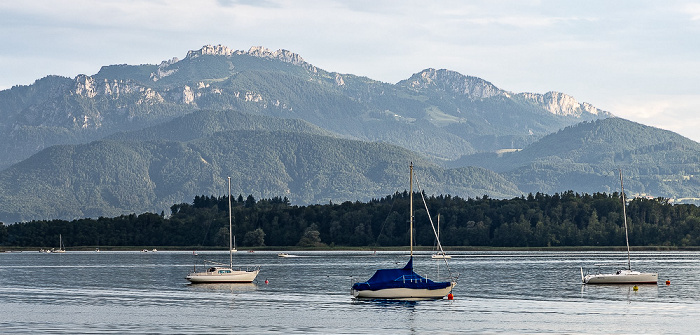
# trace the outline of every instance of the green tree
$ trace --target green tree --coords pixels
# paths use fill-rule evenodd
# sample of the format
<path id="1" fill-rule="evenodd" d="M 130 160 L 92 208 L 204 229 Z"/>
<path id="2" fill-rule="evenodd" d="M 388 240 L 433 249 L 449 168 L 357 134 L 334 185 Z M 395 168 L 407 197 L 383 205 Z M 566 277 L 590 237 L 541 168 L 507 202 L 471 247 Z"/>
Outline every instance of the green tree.
<path id="1" fill-rule="evenodd" d="M 297 244 L 298 246 L 307 247 L 315 247 L 326 246 L 322 242 L 320 237 L 320 233 L 318 230 L 318 226 L 314 223 L 305 230 L 303 235 Z"/>
<path id="2" fill-rule="evenodd" d="M 248 246 L 265 246 L 265 234 L 263 230 L 264 229 L 258 228 L 256 230 L 250 231 L 245 234 L 243 243 Z"/>

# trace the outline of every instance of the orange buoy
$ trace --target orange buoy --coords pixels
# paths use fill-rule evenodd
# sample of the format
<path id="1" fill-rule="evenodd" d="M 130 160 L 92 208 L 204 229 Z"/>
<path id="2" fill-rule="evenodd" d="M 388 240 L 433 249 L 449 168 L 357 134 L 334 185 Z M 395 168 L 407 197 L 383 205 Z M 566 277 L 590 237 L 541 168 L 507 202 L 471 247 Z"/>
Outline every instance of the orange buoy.
<path id="1" fill-rule="evenodd" d="M 450 292 L 447 296 L 448 300 L 453 300 L 454 298 L 453 294 L 451 293 Z"/>
<path id="2" fill-rule="evenodd" d="M 670 285 L 670 280 L 667 280 L 666 283 L 667 286 Z"/>

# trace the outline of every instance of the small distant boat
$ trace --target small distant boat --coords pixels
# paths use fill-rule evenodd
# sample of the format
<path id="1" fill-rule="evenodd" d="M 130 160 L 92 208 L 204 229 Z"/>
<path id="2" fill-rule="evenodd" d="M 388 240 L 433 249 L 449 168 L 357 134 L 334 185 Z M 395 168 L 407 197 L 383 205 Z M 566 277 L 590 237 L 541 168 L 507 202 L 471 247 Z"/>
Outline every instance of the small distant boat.
<path id="1" fill-rule="evenodd" d="M 141 252 L 146 253 L 149 251 L 146 249 L 142 249 Z"/>
<path id="2" fill-rule="evenodd" d="M 289 258 L 296 257 L 298 256 L 294 255 L 282 252 L 283 253 L 278 253 L 278 257 L 285 258 Z"/>
<path id="3" fill-rule="evenodd" d="M 410 169 L 410 210 L 409 214 L 410 218 L 409 234 L 410 242 L 410 258 L 407 264 L 403 268 L 395 269 L 378 269 L 370 279 L 365 282 L 353 283 L 351 290 L 352 294 L 355 298 L 376 299 L 441 299 L 452 292 L 453 287 L 457 284 L 455 281 L 436 282 L 421 276 L 413 271 L 413 192 L 412 188 L 413 184 L 413 166 L 411 162 Z"/>
<path id="4" fill-rule="evenodd" d="M 52 249 L 51 253 L 65 253 L 65 248 L 62 241 L 62 236 L 63 235 L 59 234 L 59 249 Z"/>
<path id="5" fill-rule="evenodd" d="M 446 254 L 443 250 L 442 252 L 438 252 L 432 255 L 431 256 L 432 259 L 449 259 L 453 258 L 451 256 Z M 439 240 L 440 236 L 440 214 L 438 214 L 437 219 L 437 240 Z"/>
<path id="6" fill-rule="evenodd" d="M 444 253 L 438 253 L 431 255 L 432 260 L 433 259 L 449 259 L 453 258 L 451 256 Z"/>
<path id="7" fill-rule="evenodd" d="M 581 266 L 581 278 L 583 284 L 658 284 L 658 273 L 644 273 L 631 270 L 631 262 L 628 232 L 626 217 L 626 204 L 624 192 L 622 172 L 620 168 L 621 196 L 622 200 L 625 231 L 628 257 L 628 265 L 627 269 L 618 270 L 614 273 L 602 274 L 590 274 L 584 275 L 583 269 Z"/>
<path id="8" fill-rule="evenodd" d="M 187 275 L 186 279 L 192 283 L 250 283 L 254 281 L 260 271 L 257 267 L 251 270 L 247 269 L 243 270 L 234 270 L 232 256 L 233 252 L 232 229 L 231 187 L 231 178 L 228 176 L 228 187 L 229 193 L 228 197 L 229 205 L 229 246 L 230 262 L 228 266 L 219 263 L 208 261 L 204 262 L 219 265 L 210 267 L 204 272 L 196 272 L 196 270 Z"/>
<path id="9" fill-rule="evenodd" d="M 150 251 L 154 252 L 157 252 L 158 250 L 155 248 Z"/>

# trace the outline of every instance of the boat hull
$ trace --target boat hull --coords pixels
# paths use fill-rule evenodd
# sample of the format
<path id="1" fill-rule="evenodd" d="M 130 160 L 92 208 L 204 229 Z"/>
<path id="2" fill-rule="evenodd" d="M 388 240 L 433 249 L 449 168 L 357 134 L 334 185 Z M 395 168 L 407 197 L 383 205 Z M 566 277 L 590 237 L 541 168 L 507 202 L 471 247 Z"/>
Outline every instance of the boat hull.
<path id="1" fill-rule="evenodd" d="M 453 258 L 449 255 L 438 254 L 434 254 L 430 257 L 433 259 L 450 259 Z"/>
<path id="2" fill-rule="evenodd" d="M 586 284 L 658 284 L 658 273 L 642 273 L 634 271 L 631 272 L 627 271 L 623 271 L 619 273 L 587 275 L 583 277 L 583 283 Z"/>
<path id="3" fill-rule="evenodd" d="M 451 285 L 444 288 L 436 289 L 397 288 L 389 288 L 377 290 L 357 290 L 353 289 L 352 293 L 355 298 L 366 299 L 441 299 L 451 292 L 456 283 L 452 281 Z"/>
<path id="4" fill-rule="evenodd" d="M 203 272 L 191 273 L 185 278 L 192 283 L 250 283 L 254 281 L 258 274 L 259 270 L 254 271 L 232 271 L 228 273 L 222 274 L 217 273 L 213 272 Z"/>

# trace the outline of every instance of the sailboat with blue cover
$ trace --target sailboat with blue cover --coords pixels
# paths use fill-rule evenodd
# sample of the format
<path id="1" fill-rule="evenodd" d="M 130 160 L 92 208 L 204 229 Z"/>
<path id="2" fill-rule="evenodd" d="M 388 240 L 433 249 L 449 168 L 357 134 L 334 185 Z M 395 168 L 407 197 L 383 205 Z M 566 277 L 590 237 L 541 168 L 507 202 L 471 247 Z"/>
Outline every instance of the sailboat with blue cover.
<path id="1" fill-rule="evenodd" d="M 437 282 L 424 277 L 418 274 L 413 271 L 413 165 L 411 162 L 410 167 L 410 258 L 407 264 L 402 268 L 377 270 L 373 276 L 365 282 L 360 282 L 352 284 L 352 294 L 355 298 L 378 299 L 441 299 L 450 294 L 456 283 L 455 281 L 445 281 Z"/>

